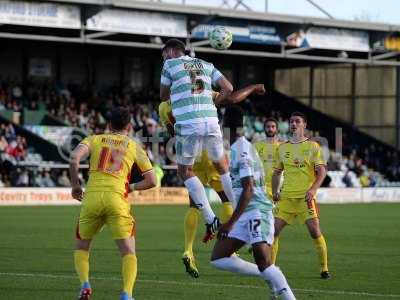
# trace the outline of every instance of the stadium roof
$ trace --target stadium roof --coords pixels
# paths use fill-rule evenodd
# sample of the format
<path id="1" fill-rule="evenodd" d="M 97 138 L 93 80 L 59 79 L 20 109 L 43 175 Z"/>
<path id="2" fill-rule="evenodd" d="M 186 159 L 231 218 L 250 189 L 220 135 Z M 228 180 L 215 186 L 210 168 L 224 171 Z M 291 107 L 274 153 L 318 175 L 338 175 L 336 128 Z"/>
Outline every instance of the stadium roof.
<path id="1" fill-rule="evenodd" d="M 330 63 L 345 63 L 400 66 L 400 52 L 377 49 L 371 49 L 370 45 L 376 42 L 380 42 L 394 33 L 400 33 L 400 26 L 380 23 L 372 23 L 287 15 L 211 7 L 176 4 L 148 1 L 122 0 L 32 0 L 32 2 L 46 3 L 74 4 L 81 7 L 80 18 L 84 21 L 73 29 L 51 28 L 44 30 L 34 26 L 22 26 L 6 24 L 0 27 L 0 38 L 21 39 L 116 46 L 159 49 L 163 46 L 160 36 L 169 36 L 168 34 L 160 35 L 154 32 L 147 35 L 141 31 L 136 33 L 116 30 L 90 28 L 86 21 L 94 15 L 110 9 L 119 9 L 124 12 L 138 12 L 144 15 L 148 12 L 157 12 L 171 15 L 184 16 L 186 21 L 177 24 L 173 30 L 184 27 L 186 33 L 174 36 L 186 39 L 195 25 L 208 24 L 214 21 L 226 21 L 230 24 L 240 23 L 255 24 L 255 27 L 267 25 L 274 30 L 281 31 L 280 41 L 274 44 L 261 44 L 235 43 L 229 50 L 219 51 L 209 47 L 207 40 L 196 40 L 195 36 L 188 45 L 196 52 L 249 57 L 268 58 L 280 63 L 284 61 L 290 64 L 302 65 Z M 351 47 L 341 49 L 341 41 L 336 39 L 342 34 L 337 32 L 329 38 L 328 44 L 321 47 L 311 43 L 307 40 L 294 45 L 284 39 L 290 35 L 295 35 L 310 28 L 317 28 L 345 32 L 344 28 L 355 33 L 350 33 L 351 41 L 343 43 Z M 362 45 L 367 49 L 352 48 L 352 43 L 358 45 L 360 40 Z M 140 22 L 136 19 L 138 15 L 128 16 L 127 21 Z M 325 40 L 324 32 L 319 32 L 320 39 Z"/>
<path id="2" fill-rule="evenodd" d="M 148 1 L 122 0 L 46 0 L 50 2 L 85 4 L 98 5 L 119 8 L 126 8 L 147 10 L 165 12 L 170 12 L 186 14 L 205 15 L 214 15 L 222 17 L 239 19 L 275 22 L 303 25 L 309 25 L 329 27 L 375 31 L 393 32 L 400 31 L 400 25 L 387 24 L 383 23 L 365 22 L 336 19 L 332 19 L 312 17 L 299 16 L 271 13 L 237 10 L 213 7 L 177 4 Z"/>

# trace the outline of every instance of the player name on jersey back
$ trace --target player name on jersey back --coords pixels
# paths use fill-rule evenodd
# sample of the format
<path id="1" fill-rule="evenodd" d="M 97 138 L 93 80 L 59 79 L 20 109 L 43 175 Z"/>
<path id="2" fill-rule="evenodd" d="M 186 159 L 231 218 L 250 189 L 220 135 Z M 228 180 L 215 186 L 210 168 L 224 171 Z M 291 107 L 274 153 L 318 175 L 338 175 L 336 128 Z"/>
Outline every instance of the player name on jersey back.
<path id="1" fill-rule="evenodd" d="M 170 93 L 173 117 L 176 119 L 176 124 L 187 124 L 207 121 L 214 122 L 218 122 L 218 114 L 212 98 L 212 85 L 215 84 L 222 75 L 212 64 L 205 61 L 187 56 L 181 56 L 183 57 L 165 60 L 161 76 L 161 84 L 170 87 Z"/>

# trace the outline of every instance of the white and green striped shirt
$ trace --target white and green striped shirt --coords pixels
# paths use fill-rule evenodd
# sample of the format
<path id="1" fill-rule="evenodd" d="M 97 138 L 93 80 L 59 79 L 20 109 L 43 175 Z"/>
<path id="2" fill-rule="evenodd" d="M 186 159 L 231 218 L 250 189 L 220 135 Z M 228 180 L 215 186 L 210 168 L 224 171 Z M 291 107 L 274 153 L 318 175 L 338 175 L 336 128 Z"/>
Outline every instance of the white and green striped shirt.
<path id="1" fill-rule="evenodd" d="M 170 94 L 172 109 L 172 113 L 176 120 L 176 124 L 188 124 L 202 122 L 214 122 L 218 123 L 218 118 L 217 111 L 212 98 L 212 87 L 223 75 L 210 63 L 203 60 L 186 56 L 182 56 L 178 58 L 170 59 L 165 61 L 161 75 L 161 85 L 170 86 Z"/>

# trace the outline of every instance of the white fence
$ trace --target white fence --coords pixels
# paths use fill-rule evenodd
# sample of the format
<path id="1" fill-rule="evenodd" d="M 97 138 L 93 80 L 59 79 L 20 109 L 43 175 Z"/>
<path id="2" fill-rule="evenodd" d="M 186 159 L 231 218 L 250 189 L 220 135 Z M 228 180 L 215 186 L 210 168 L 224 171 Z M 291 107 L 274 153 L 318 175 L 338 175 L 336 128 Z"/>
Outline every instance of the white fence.
<path id="1" fill-rule="evenodd" d="M 320 203 L 370 203 L 374 202 L 385 203 L 383 202 L 389 203 L 400 202 L 400 188 L 322 188 L 318 191 L 317 198 L 317 202 Z"/>

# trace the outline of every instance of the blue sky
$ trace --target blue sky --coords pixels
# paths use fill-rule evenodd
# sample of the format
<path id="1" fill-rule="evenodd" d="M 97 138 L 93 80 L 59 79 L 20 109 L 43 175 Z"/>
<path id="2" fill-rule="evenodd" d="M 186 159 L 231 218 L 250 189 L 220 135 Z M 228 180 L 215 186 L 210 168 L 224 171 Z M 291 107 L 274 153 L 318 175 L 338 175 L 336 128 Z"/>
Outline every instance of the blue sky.
<path id="1" fill-rule="evenodd" d="M 387 23 L 400 24 L 400 0 L 313 0 L 321 6 L 337 19 L 344 19 L 353 20 L 357 18 L 363 21 L 369 21 Z M 268 0 L 268 8 L 269 12 L 287 14 L 301 15 L 305 16 L 326 17 L 321 12 L 305 0 Z M 244 0 L 253 10 L 264 10 L 265 6 L 265 0 Z M 186 3 L 200 5 L 208 4 L 213 6 L 218 5 L 224 1 L 220 0 L 186 0 Z M 163 0 L 163 2 L 172 2 L 176 3 L 183 0 Z M 232 4 L 235 2 L 232 0 L 227 0 Z"/>

